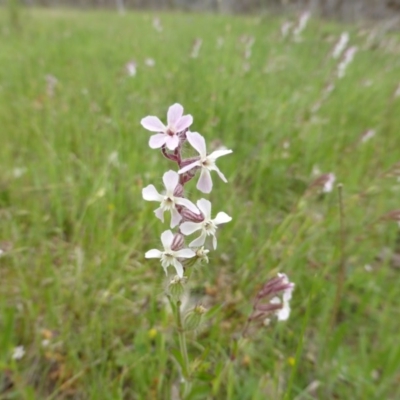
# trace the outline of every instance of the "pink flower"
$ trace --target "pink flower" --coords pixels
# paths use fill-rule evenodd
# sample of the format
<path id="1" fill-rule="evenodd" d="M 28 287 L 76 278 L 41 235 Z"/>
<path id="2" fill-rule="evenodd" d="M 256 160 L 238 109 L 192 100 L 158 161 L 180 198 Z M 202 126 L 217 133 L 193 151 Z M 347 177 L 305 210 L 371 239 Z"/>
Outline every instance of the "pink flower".
<path id="1" fill-rule="evenodd" d="M 152 132 L 157 132 L 157 134 L 150 137 L 149 146 L 154 149 L 159 148 L 165 145 L 169 150 L 173 150 L 177 148 L 179 144 L 179 133 L 187 129 L 193 122 L 193 117 L 190 115 L 183 115 L 183 109 L 182 105 L 176 103 L 168 108 L 167 118 L 168 124 L 166 127 L 157 116 L 147 116 L 141 120 L 141 125 L 146 129 Z"/>
<path id="2" fill-rule="evenodd" d="M 178 195 L 182 192 L 179 182 L 179 175 L 174 171 L 170 170 L 163 175 L 163 180 L 166 190 L 165 194 L 160 194 L 153 185 L 149 185 L 142 190 L 143 198 L 148 201 L 157 201 L 161 203 L 159 208 L 154 211 L 157 218 L 164 222 L 164 211 L 170 211 L 171 215 L 171 220 L 170 227 L 173 228 L 178 225 L 182 218 L 182 217 L 176 208 L 176 205 L 184 206 L 191 211 L 197 214 L 199 214 L 197 207 L 189 200 Z"/>
<path id="3" fill-rule="evenodd" d="M 189 171 L 194 168 L 201 168 L 200 176 L 196 188 L 204 193 L 210 193 L 212 189 L 212 181 L 210 171 L 215 171 L 226 184 L 227 181 L 225 177 L 215 164 L 216 159 L 222 156 L 232 153 L 232 150 L 216 150 L 207 156 L 206 146 L 204 137 L 196 132 L 187 132 L 186 135 L 187 139 L 192 146 L 200 155 L 199 159 L 185 166 L 178 171 L 179 175 Z"/>
<path id="4" fill-rule="evenodd" d="M 145 253 L 145 258 L 159 258 L 164 269 L 166 274 L 168 266 L 171 265 L 175 268 L 177 274 L 181 279 L 183 276 L 183 267 L 181 263 L 178 259 L 181 258 L 193 258 L 196 254 L 193 250 L 189 249 L 182 249 L 176 250 L 174 241 L 175 237 L 173 233 L 169 230 L 166 231 L 161 234 L 161 241 L 165 250 L 162 251 L 155 249 L 150 250 Z M 181 244 L 179 239 L 178 241 L 180 245 Z"/>
<path id="5" fill-rule="evenodd" d="M 211 220 L 211 202 L 205 199 L 201 199 L 197 201 L 197 205 L 200 210 L 204 216 L 204 220 L 200 222 L 190 222 L 192 221 L 183 222 L 180 228 L 181 232 L 185 235 L 190 235 L 195 232 L 199 230 L 201 231 L 201 235 L 196 239 L 189 244 L 189 246 L 194 247 L 199 247 L 204 245 L 207 236 L 213 236 L 213 247 L 215 250 L 217 246 L 216 231 L 218 225 L 229 222 L 233 219 L 224 212 L 219 212 L 215 218 Z"/>

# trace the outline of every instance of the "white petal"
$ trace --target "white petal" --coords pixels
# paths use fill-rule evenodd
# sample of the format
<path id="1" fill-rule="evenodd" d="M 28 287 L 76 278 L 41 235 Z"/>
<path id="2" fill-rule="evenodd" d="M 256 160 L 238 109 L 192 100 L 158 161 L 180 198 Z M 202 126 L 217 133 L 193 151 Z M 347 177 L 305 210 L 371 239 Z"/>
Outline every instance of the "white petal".
<path id="1" fill-rule="evenodd" d="M 161 241 L 164 247 L 164 249 L 169 250 L 171 247 L 173 241 L 174 235 L 171 230 L 166 230 L 168 231 L 164 231 L 161 235 Z"/>
<path id="2" fill-rule="evenodd" d="M 151 201 L 160 201 L 160 203 L 163 199 L 163 196 L 159 194 L 154 185 L 148 185 L 148 186 L 142 189 L 142 195 L 144 199 L 144 200 Z"/>
<path id="3" fill-rule="evenodd" d="M 201 235 L 196 239 L 189 244 L 192 247 L 199 247 L 204 245 L 206 238 L 206 233 L 203 231 Z"/>
<path id="4" fill-rule="evenodd" d="M 214 217 L 213 222 L 217 225 L 218 225 L 229 222 L 233 219 L 230 216 L 223 212 L 219 212 L 215 218 Z"/>
<path id="5" fill-rule="evenodd" d="M 196 161 L 180 169 L 178 172 L 180 174 L 184 173 L 198 166 L 201 166 L 201 161 L 199 160 Z"/>
<path id="6" fill-rule="evenodd" d="M 159 250 L 157 249 L 153 249 L 148 251 L 145 253 L 145 258 L 161 258 L 162 254 L 163 253 Z"/>
<path id="7" fill-rule="evenodd" d="M 165 209 L 162 207 L 160 207 L 155 210 L 154 211 L 155 214 L 157 218 L 161 220 L 163 223 L 164 221 L 164 215 Z"/>
<path id="8" fill-rule="evenodd" d="M 167 195 L 173 195 L 173 193 L 175 189 L 179 182 L 179 174 L 174 171 L 170 170 L 163 174 L 163 182 L 167 192 Z"/>
<path id="9" fill-rule="evenodd" d="M 167 118 L 168 126 L 171 127 L 175 127 L 175 125 L 182 116 L 183 114 L 183 109 L 182 105 L 176 103 L 169 107 L 167 114 Z"/>
<path id="10" fill-rule="evenodd" d="M 228 154 L 232 153 L 232 150 L 217 150 L 208 155 L 208 158 L 215 160 L 220 157 Z"/>
<path id="11" fill-rule="evenodd" d="M 283 321 L 288 319 L 290 315 L 290 306 L 288 302 L 284 302 L 283 304 L 283 308 L 279 310 L 276 311 L 276 313 L 278 320 Z"/>
<path id="12" fill-rule="evenodd" d="M 171 218 L 170 227 L 172 228 L 176 227 L 179 223 L 181 221 L 182 217 L 176 209 L 177 208 L 172 208 L 171 211 Z"/>
<path id="13" fill-rule="evenodd" d="M 197 223 L 189 221 L 185 222 L 183 222 L 180 227 L 181 232 L 185 235 L 190 235 L 195 232 L 201 229 L 202 229 L 202 223 Z"/>
<path id="14" fill-rule="evenodd" d="M 188 249 L 182 249 L 174 252 L 175 257 L 180 258 L 191 258 L 195 256 L 196 255 L 194 251 L 190 249 L 186 248 Z"/>
<path id="15" fill-rule="evenodd" d="M 213 166 L 209 169 L 212 170 L 216 171 L 219 176 L 223 182 L 227 183 L 227 180 L 223 173 L 222 173 L 216 165 Z"/>
<path id="16" fill-rule="evenodd" d="M 167 135 L 166 138 L 165 143 L 168 149 L 173 150 L 175 150 L 179 145 L 179 137 L 176 135 L 172 135 L 174 136 Z"/>
<path id="17" fill-rule="evenodd" d="M 183 278 L 183 267 L 181 263 L 178 260 L 174 259 L 173 261 L 173 265 L 176 271 L 177 275 L 181 278 Z"/>
<path id="18" fill-rule="evenodd" d="M 199 153 L 202 158 L 206 157 L 206 146 L 204 137 L 197 132 L 187 132 L 186 135 L 187 139 L 193 148 Z"/>
<path id="19" fill-rule="evenodd" d="M 181 205 L 185 207 L 191 211 L 197 214 L 199 214 L 199 211 L 197 207 L 189 200 L 185 198 L 175 197 L 175 203 L 179 205 Z"/>
<path id="20" fill-rule="evenodd" d="M 217 239 L 215 235 L 213 235 L 213 241 L 212 239 L 214 251 L 215 250 L 217 249 Z"/>
<path id="21" fill-rule="evenodd" d="M 149 140 L 149 147 L 153 149 L 159 148 L 163 146 L 165 143 L 168 135 L 162 134 L 158 134 L 151 136 Z"/>
<path id="22" fill-rule="evenodd" d="M 200 176 L 197 185 L 196 184 L 197 189 L 204 193 L 210 193 L 212 189 L 213 184 L 209 170 L 206 168 L 202 168 Z"/>
<path id="23" fill-rule="evenodd" d="M 184 115 L 186 116 L 182 116 L 176 125 L 176 132 L 180 132 L 186 129 L 191 126 L 193 122 L 193 118 L 192 115 Z"/>
<path id="24" fill-rule="evenodd" d="M 141 125 L 146 129 L 152 132 L 162 132 L 166 131 L 166 129 L 165 125 L 161 122 L 159 118 L 154 116 L 147 116 L 141 120 Z"/>
<path id="25" fill-rule="evenodd" d="M 211 214 L 212 206 L 210 201 L 205 199 L 201 199 L 197 201 L 197 205 L 200 210 L 204 216 L 206 220 L 212 219 L 211 218 Z"/>

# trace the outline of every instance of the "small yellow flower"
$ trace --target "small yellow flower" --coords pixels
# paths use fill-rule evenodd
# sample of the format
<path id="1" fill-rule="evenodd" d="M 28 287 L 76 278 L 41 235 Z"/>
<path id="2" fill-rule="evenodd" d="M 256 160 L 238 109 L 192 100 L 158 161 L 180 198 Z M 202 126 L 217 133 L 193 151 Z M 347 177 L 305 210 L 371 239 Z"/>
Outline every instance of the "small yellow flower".
<path id="1" fill-rule="evenodd" d="M 288 360 L 287 359 L 289 365 L 293 367 L 296 363 L 296 359 L 293 357 L 289 357 Z"/>
<path id="2" fill-rule="evenodd" d="M 151 328 L 148 332 L 148 336 L 150 340 L 151 338 L 151 340 L 155 338 L 156 337 L 158 332 L 157 331 L 155 328 Z"/>

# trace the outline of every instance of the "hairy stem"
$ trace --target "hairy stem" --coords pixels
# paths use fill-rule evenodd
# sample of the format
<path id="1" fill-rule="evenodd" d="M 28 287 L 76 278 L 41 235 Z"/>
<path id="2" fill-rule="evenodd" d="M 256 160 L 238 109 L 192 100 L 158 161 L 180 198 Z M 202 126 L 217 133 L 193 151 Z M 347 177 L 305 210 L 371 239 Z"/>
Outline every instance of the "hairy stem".
<path id="1" fill-rule="evenodd" d="M 181 302 L 182 301 L 178 300 L 176 310 L 176 317 L 177 327 L 179 342 L 180 351 L 182 358 L 182 375 L 184 380 L 183 385 L 184 383 L 183 399 L 190 393 L 191 389 L 191 381 L 189 363 L 185 331 L 183 326 L 181 314 Z"/>

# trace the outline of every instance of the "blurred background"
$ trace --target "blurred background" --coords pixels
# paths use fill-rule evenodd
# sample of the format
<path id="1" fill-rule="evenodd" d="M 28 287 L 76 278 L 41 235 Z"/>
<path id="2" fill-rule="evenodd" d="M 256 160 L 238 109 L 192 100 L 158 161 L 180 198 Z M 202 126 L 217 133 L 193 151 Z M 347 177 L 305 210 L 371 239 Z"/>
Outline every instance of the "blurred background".
<path id="1" fill-rule="evenodd" d="M 400 0 L 20 0 L 25 4 L 33 6 L 45 6 L 49 7 L 68 6 L 84 8 L 91 7 L 112 8 L 116 6 L 121 10 L 128 9 L 178 10 L 193 11 L 208 11 L 228 13 L 238 13 L 259 12 L 260 10 L 279 11 L 295 11 L 306 9 L 319 16 L 338 18 L 348 21 L 363 18 L 380 19 L 385 18 L 398 19 L 400 14 Z"/>

